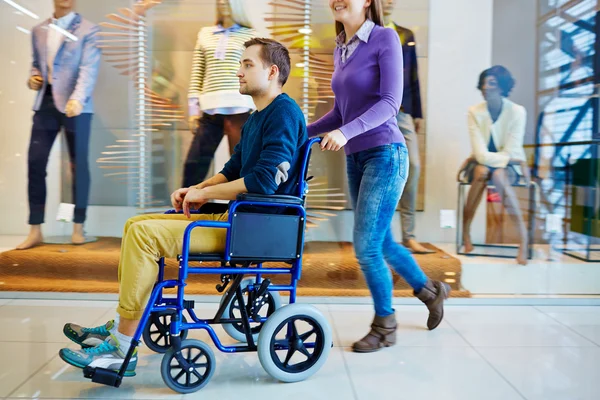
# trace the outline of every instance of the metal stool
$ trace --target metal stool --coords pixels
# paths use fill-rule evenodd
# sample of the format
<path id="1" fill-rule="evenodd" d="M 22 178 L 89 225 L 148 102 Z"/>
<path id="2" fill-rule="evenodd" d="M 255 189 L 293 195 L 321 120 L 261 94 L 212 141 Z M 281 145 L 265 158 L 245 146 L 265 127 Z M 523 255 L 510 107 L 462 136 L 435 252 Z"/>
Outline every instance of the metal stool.
<path id="1" fill-rule="evenodd" d="M 472 185 L 468 182 L 458 182 L 458 205 L 457 216 L 456 253 L 460 255 L 481 256 L 503 258 L 515 258 L 517 254 L 512 255 L 508 254 L 500 254 L 491 252 L 481 253 L 474 251 L 466 254 L 462 249 L 464 244 L 462 239 L 463 227 L 463 214 L 465 193 L 465 187 Z M 528 259 L 532 259 L 533 255 L 533 248 L 532 244 L 534 236 L 536 204 L 535 203 L 535 189 L 537 185 L 533 180 L 527 185 L 521 178 L 517 184 L 511 185 L 514 187 L 528 187 L 528 225 L 527 229 L 528 233 L 528 242 L 527 255 Z M 509 245 L 483 244 L 477 244 L 473 243 L 474 248 L 480 247 L 494 249 L 517 249 L 518 251 L 519 246 Z M 488 187 L 496 187 L 492 184 L 488 184 Z"/>

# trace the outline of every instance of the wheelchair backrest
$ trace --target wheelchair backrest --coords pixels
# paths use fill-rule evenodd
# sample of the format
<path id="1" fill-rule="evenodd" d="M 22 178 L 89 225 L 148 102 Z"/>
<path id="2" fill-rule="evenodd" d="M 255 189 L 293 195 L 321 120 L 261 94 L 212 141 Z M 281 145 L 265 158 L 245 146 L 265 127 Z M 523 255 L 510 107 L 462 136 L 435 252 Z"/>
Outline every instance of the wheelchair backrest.
<path id="1" fill-rule="evenodd" d="M 301 153 L 302 161 L 300 174 L 300 178 L 296 186 L 296 190 L 294 194 L 296 196 L 304 199 L 307 193 L 308 187 L 308 180 L 311 180 L 308 176 L 308 169 L 310 161 L 312 146 L 315 143 L 320 143 L 322 138 L 318 137 L 316 138 L 312 138 L 306 141 L 301 148 Z"/>

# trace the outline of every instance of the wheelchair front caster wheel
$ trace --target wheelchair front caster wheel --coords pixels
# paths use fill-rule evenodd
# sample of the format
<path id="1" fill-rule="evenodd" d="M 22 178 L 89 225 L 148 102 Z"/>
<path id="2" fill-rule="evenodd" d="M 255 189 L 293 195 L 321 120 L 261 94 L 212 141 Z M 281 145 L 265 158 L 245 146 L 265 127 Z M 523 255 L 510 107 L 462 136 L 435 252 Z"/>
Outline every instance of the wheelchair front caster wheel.
<path id="1" fill-rule="evenodd" d="M 176 353 L 172 347 L 164 354 L 161 364 L 161 374 L 164 381 L 167 386 L 176 392 L 184 394 L 196 392 L 205 386 L 211 378 L 215 370 L 216 364 L 214 353 L 207 343 L 193 339 L 182 341 L 180 351 Z"/>
<path id="2" fill-rule="evenodd" d="M 328 321 L 319 310 L 310 305 L 297 303 L 284 306 L 271 315 L 262 328 L 259 335 L 257 347 L 259 359 L 266 372 L 274 378 L 283 382 L 297 382 L 307 379 L 319 370 L 325 363 L 332 347 L 332 332 Z"/>
<path id="3" fill-rule="evenodd" d="M 177 312 L 174 310 L 168 310 L 164 311 L 154 312 L 150 315 L 142 334 L 143 340 L 148 348 L 157 353 L 163 354 L 171 347 L 170 332 L 170 327 L 172 316 Z M 188 330 L 183 330 L 180 334 L 181 339 L 184 340 L 187 338 Z M 182 322 L 187 322 L 185 316 L 182 316 Z"/>

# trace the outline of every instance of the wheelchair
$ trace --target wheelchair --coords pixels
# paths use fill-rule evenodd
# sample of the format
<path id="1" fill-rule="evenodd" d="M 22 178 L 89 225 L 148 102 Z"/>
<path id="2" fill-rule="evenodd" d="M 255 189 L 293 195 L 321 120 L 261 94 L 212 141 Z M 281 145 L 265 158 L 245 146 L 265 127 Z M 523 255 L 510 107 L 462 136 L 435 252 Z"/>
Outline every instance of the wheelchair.
<path id="1" fill-rule="evenodd" d="M 228 221 L 193 221 L 185 230 L 182 254 L 178 256 L 179 266 L 178 280 L 164 280 L 164 259 L 160 259 L 158 277 L 121 369 L 117 372 L 108 369 L 87 367 L 83 372 L 85 377 L 97 383 L 119 387 L 127 367 L 141 338 L 151 350 L 164 354 L 161 364 L 161 374 L 166 386 L 179 393 L 192 393 L 206 386 L 215 371 L 216 361 L 213 351 L 209 345 L 199 340 L 187 339 L 188 332 L 193 329 L 206 330 L 217 349 L 224 353 L 257 352 L 261 365 L 270 376 L 282 382 L 295 382 L 307 379 L 324 365 L 333 345 L 331 328 L 327 320 L 318 309 L 310 305 L 296 303 L 297 282 L 300 278 L 306 221 L 305 198 L 308 191 L 308 164 L 313 144 L 321 141 L 318 137 L 307 141 L 301 149 L 302 162 L 301 177 L 294 195 L 271 195 L 241 194 L 230 204 Z M 221 283 L 216 285 L 216 290 L 224 294 L 214 318 L 204 320 L 197 317 L 194 311 L 194 302 L 184 299 L 187 274 L 215 274 L 221 276 Z M 190 254 L 189 245 L 192 229 L 206 227 L 227 229 L 227 241 L 224 254 Z M 224 346 L 212 328 L 212 324 L 221 324 L 227 334 L 240 343 L 232 346 Z M 290 284 L 276 285 L 262 275 L 290 275 Z M 220 262 L 220 267 L 191 267 L 189 262 Z M 289 268 L 262 267 L 267 261 L 290 264 Z M 167 288 L 176 288 L 176 298 L 163 297 L 163 290 Z M 289 292 L 289 304 L 282 306 L 279 292 Z M 187 321 L 183 314 L 184 309 L 193 321 Z M 276 213 L 263 212 L 274 208 L 278 209 Z"/>

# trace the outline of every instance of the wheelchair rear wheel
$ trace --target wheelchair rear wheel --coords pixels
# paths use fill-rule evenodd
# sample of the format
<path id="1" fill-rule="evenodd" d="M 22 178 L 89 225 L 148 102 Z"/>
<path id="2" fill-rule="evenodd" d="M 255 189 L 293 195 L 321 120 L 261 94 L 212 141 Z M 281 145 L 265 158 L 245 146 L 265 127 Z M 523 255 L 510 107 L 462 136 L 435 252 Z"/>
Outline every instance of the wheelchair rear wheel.
<path id="1" fill-rule="evenodd" d="M 332 347 L 332 332 L 328 321 L 319 310 L 310 305 L 297 303 L 284 306 L 275 312 L 265 323 L 260 332 L 257 345 L 259 359 L 266 372 L 274 378 L 283 382 L 297 382 L 307 379 L 319 370 L 325 363 Z"/>
<path id="2" fill-rule="evenodd" d="M 195 392 L 204 387 L 209 381 L 214 373 L 216 365 L 216 359 L 213 351 L 209 345 L 199 340 L 192 339 L 183 341 L 182 340 L 180 352 L 176 352 L 174 348 L 170 348 L 163 357 L 161 364 L 161 375 L 166 385 L 173 390 L 183 394 Z"/>
<path id="3" fill-rule="evenodd" d="M 174 310 L 168 310 L 166 311 L 152 312 L 142 334 L 144 343 L 154 352 L 162 354 L 166 352 L 171 347 L 170 334 L 171 317 L 177 312 Z M 187 338 L 188 331 L 184 329 L 181 333 L 181 339 L 184 340 Z M 182 316 L 182 322 L 187 322 L 185 316 Z"/>
<path id="4" fill-rule="evenodd" d="M 259 315 L 262 317 L 268 317 L 274 313 L 277 309 L 281 308 L 281 298 L 278 292 L 272 292 L 268 291 L 265 294 L 266 302 L 259 311 Z M 234 339 L 242 343 L 246 343 L 247 340 L 242 323 L 232 323 L 222 324 L 223 328 L 228 335 Z M 240 306 L 235 294 L 234 296 L 224 310 L 223 317 L 228 319 L 241 318 Z M 261 329 L 264 324 L 262 323 L 252 323 L 250 324 L 254 342 L 257 341 Z M 247 278 L 241 281 L 240 286 L 244 295 L 246 295 L 248 291 L 247 287 L 255 282 L 255 278 Z M 225 298 L 225 295 L 222 299 L 222 302 Z"/>

